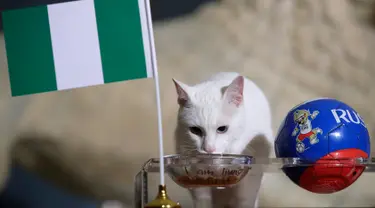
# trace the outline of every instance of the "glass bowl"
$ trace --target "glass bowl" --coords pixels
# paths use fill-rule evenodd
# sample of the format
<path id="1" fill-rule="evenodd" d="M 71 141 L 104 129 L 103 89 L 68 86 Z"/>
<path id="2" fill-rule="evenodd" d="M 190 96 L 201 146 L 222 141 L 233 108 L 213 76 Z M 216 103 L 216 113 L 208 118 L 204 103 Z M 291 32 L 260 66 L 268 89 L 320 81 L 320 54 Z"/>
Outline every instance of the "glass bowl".
<path id="1" fill-rule="evenodd" d="M 223 188 L 233 186 L 240 182 L 247 174 L 251 168 L 250 165 L 252 162 L 253 157 L 246 155 L 214 154 L 197 154 L 195 155 L 173 155 L 165 157 L 165 164 L 167 173 L 175 183 L 182 187 L 186 188 L 209 187 Z"/>

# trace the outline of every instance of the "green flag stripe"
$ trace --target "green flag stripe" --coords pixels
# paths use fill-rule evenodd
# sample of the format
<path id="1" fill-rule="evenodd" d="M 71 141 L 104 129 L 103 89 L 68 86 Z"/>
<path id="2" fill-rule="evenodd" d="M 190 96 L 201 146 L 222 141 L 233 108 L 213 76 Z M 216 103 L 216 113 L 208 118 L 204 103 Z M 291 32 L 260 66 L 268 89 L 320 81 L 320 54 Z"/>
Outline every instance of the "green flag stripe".
<path id="1" fill-rule="evenodd" d="M 139 9 L 137 0 L 95 0 L 95 7 L 98 31 L 102 62 L 104 81 L 106 83 L 147 77 L 145 58 L 142 35 Z"/>
<path id="2" fill-rule="evenodd" d="M 47 9 L 45 6 L 39 6 L 30 8 L 5 11 L 3 13 L 3 18 L 4 36 L 6 44 L 6 51 L 8 59 L 8 66 L 11 86 L 12 96 L 16 96 L 36 93 L 40 92 L 53 91 L 57 90 L 57 86 L 55 78 L 54 64 Z"/>

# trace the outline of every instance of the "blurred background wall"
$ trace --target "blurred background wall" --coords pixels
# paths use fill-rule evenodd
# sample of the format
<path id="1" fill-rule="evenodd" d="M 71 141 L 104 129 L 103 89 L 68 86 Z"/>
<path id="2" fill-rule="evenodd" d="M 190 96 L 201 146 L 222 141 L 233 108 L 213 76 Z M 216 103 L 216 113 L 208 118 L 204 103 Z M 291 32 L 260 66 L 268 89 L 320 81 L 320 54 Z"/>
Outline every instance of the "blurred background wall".
<path id="1" fill-rule="evenodd" d="M 197 83 L 218 71 L 236 71 L 248 76 L 264 90 L 272 106 L 273 124 L 275 131 L 289 109 L 303 100 L 319 97 L 334 97 L 351 105 L 363 116 L 373 138 L 375 134 L 375 35 L 374 18 L 375 0 L 222 0 L 205 3 L 192 13 L 176 18 L 167 18 L 155 23 L 154 30 L 160 74 L 166 154 L 174 153 L 173 131 L 175 126 L 177 108 L 175 90 L 171 79 L 175 78 L 189 84 Z M 1 33 L 0 50 L 0 178 L 3 185 L 6 180 L 10 163 L 16 163 L 70 192 L 100 200 L 117 199 L 130 206 L 133 198 L 133 178 L 146 160 L 158 155 L 154 88 L 152 79 L 139 80 L 54 93 L 8 99 L 9 91 L 4 43 Z M 375 206 L 375 176 L 365 174 L 350 188 L 332 195 L 316 195 L 298 188 L 281 173 L 269 173 L 262 187 L 260 205 L 266 207 L 302 207 Z M 190 198 L 186 191 L 169 182 L 170 195 L 175 200 L 181 201 L 184 207 L 191 207 Z M 151 197 L 154 197 L 159 177 L 155 177 L 150 180 Z"/>

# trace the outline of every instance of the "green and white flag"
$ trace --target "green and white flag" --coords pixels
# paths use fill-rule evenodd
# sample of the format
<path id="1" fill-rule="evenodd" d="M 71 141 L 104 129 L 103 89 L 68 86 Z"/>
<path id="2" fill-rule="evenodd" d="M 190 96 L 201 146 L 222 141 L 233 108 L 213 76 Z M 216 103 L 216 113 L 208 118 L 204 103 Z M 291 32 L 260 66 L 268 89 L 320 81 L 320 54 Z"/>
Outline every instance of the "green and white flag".
<path id="1" fill-rule="evenodd" d="M 151 65 L 151 44 L 149 34 L 150 29 L 147 24 L 147 12 L 144 0 L 81 0 L 71 2 L 4 11 L 3 16 L 4 36 L 5 40 L 12 96 L 16 96 L 53 91 L 84 87 L 121 81 L 143 78 L 149 78 L 153 76 Z"/>

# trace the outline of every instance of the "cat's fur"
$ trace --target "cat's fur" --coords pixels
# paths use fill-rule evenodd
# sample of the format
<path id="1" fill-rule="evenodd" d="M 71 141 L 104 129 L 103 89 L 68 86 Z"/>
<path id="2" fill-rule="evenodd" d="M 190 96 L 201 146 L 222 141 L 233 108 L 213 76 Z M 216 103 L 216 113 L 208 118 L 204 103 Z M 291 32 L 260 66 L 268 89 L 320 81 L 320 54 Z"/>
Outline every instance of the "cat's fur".
<path id="1" fill-rule="evenodd" d="M 177 125 L 175 133 L 176 145 L 177 153 L 184 154 L 195 152 L 206 153 L 218 153 L 239 154 L 244 153 L 250 143 L 256 138 L 262 137 L 265 149 L 253 149 L 260 155 L 268 157 L 270 148 L 274 143 L 271 120 L 271 111 L 266 97 L 258 86 L 248 79 L 234 72 L 221 72 L 212 76 L 208 79 L 194 86 L 190 86 L 174 79 L 175 86 L 177 91 L 179 108 Z M 250 179 L 242 181 L 237 187 L 223 190 L 212 190 L 204 188 L 191 190 L 192 196 L 195 203 L 201 200 L 212 199 L 212 204 L 214 208 L 229 207 L 251 207 L 255 206 L 258 191 L 262 177 L 262 173 L 258 172 L 258 178 L 252 175 Z M 246 188 L 256 189 L 252 197 L 249 192 Z"/>

